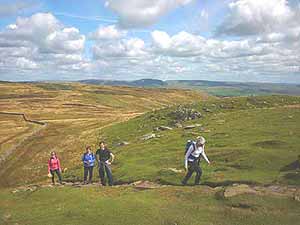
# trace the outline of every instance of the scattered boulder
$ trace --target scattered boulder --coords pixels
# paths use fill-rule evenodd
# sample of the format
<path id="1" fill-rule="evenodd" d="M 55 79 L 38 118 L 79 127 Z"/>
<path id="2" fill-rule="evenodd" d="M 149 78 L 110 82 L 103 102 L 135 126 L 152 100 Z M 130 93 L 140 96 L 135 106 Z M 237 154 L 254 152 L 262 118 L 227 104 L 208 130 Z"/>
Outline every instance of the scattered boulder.
<path id="1" fill-rule="evenodd" d="M 212 131 L 208 129 L 209 130 L 205 130 L 204 128 L 203 132 L 206 133 L 210 133 Z"/>
<path id="2" fill-rule="evenodd" d="M 160 131 L 173 130 L 173 128 L 166 126 L 160 126 L 156 128 L 153 129 L 156 131 Z"/>
<path id="3" fill-rule="evenodd" d="M 225 120 L 217 120 L 216 123 L 220 125 L 224 124 L 225 122 Z"/>
<path id="4" fill-rule="evenodd" d="M 145 141 L 148 140 L 158 137 L 159 137 L 159 136 L 153 133 L 149 133 L 151 134 L 147 134 L 142 137 L 141 140 Z"/>
<path id="5" fill-rule="evenodd" d="M 300 189 L 297 189 L 294 194 L 294 200 L 300 202 Z"/>
<path id="6" fill-rule="evenodd" d="M 37 189 L 41 187 L 38 185 L 33 185 L 31 186 L 26 186 L 20 187 L 12 191 L 13 194 L 21 192 L 33 192 L 37 190 Z"/>
<path id="7" fill-rule="evenodd" d="M 225 189 L 223 194 L 225 198 L 229 198 L 237 195 L 246 194 L 256 194 L 256 191 L 249 186 L 250 185 L 242 184 L 235 184 L 235 185 L 227 187 Z"/>
<path id="8" fill-rule="evenodd" d="M 203 107 L 202 109 L 206 112 L 211 113 L 213 111 L 208 108 L 204 107 Z"/>
<path id="9" fill-rule="evenodd" d="M 171 168 L 169 168 L 167 169 L 175 173 L 182 173 L 185 172 L 181 169 Z"/>
<path id="10" fill-rule="evenodd" d="M 159 185 L 159 184 L 148 181 L 144 181 L 140 180 L 142 181 L 137 181 L 131 184 L 133 186 L 138 189 L 152 189 L 161 187 L 161 185 Z"/>
<path id="11" fill-rule="evenodd" d="M 3 220 L 6 221 L 10 220 L 12 217 L 13 216 L 9 213 L 5 213 L 3 216 Z"/>
<path id="12" fill-rule="evenodd" d="M 180 128 L 182 128 L 184 126 L 180 123 L 175 123 L 175 127 Z"/>
<path id="13" fill-rule="evenodd" d="M 184 129 L 188 130 L 189 129 L 193 129 L 197 127 L 201 127 L 203 125 L 199 124 L 195 124 L 193 125 L 189 125 L 184 127 Z"/>
<path id="14" fill-rule="evenodd" d="M 198 119 L 202 117 L 202 114 L 194 109 L 185 107 L 183 106 L 178 106 L 177 109 L 171 112 L 170 112 L 168 116 L 172 118 L 173 120 L 178 122 L 183 121 L 193 120 Z"/>
<path id="15" fill-rule="evenodd" d="M 118 143 L 117 142 L 117 146 L 121 147 L 119 146 L 125 146 L 131 144 L 129 142 L 123 141 Z"/>

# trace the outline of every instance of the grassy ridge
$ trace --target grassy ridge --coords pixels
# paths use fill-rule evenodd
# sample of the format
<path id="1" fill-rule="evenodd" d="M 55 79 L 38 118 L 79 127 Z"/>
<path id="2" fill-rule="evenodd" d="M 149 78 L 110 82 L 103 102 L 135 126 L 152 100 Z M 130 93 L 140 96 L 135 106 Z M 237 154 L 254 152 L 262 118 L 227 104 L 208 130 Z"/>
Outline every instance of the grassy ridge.
<path id="1" fill-rule="evenodd" d="M 183 125 L 194 124 L 202 124 L 202 126 L 191 130 L 185 130 L 181 128 L 175 128 L 170 131 L 152 131 L 157 126 L 174 124 L 171 114 L 176 108 L 172 107 L 167 109 L 148 113 L 132 120 L 103 129 L 99 134 L 99 140 L 104 139 L 110 144 L 117 157 L 113 170 L 117 180 L 121 183 L 144 179 L 164 183 L 178 185 L 184 174 L 183 167 L 183 151 L 186 140 L 191 139 L 200 134 L 205 136 L 208 141 L 206 147 L 207 154 L 214 164 L 208 167 L 204 161 L 202 164 L 204 169 L 203 182 L 212 185 L 229 182 L 267 183 L 278 182 L 294 184 L 300 184 L 299 179 L 289 178 L 288 171 L 280 171 L 286 166 L 296 160 L 300 154 L 299 147 L 300 129 L 299 125 L 300 117 L 299 109 L 300 98 L 284 96 L 270 96 L 268 97 L 252 97 L 215 100 L 187 106 L 201 112 L 203 117 L 198 120 L 183 122 Z M 142 142 L 141 136 L 153 132 L 162 137 Z M 67 178 L 79 178 L 81 174 L 81 167 L 66 174 Z M 121 147 L 114 147 L 122 140 L 131 143 Z"/>

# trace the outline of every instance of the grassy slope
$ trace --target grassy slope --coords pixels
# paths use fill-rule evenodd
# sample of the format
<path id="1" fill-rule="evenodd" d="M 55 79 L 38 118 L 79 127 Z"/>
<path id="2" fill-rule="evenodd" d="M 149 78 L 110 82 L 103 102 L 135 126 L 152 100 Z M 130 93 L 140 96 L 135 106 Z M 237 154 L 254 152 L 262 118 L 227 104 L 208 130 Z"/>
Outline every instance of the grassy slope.
<path id="1" fill-rule="evenodd" d="M 265 183 L 275 182 L 299 184 L 299 177 L 290 179 L 284 176 L 291 172 L 280 172 L 281 168 L 293 162 L 299 153 L 299 143 L 300 99 L 296 97 L 280 96 L 268 97 L 232 98 L 208 101 L 189 106 L 202 112 L 204 117 L 185 124 L 202 123 L 204 131 L 200 132 L 199 128 L 185 131 L 179 127 L 171 131 L 154 132 L 161 135 L 161 138 L 141 142 L 140 137 L 152 131 L 155 126 L 172 124 L 172 118 L 167 115 L 175 109 L 173 107 L 159 111 L 154 111 L 128 121 L 107 127 L 102 130 L 97 129 L 97 124 L 85 124 L 92 129 L 75 130 L 81 123 L 73 125 L 72 129 L 62 131 L 56 127 L 44 132 L 52 138 L 47 141 L 53 142 L 64 150 L 66 145 L 72 145 L 72 141 L 66 143 L 59 140 L 64 133 L 71 140 L 75 137 L 82 142 L 90 140 L 94 142 L 99 139 L 105 139 L 111 146 L 117 157 L 113 170 L 116 180 L 122 182 L 144 179 L 177 185 L 184 174 L 174 172 L 168 168 L 182 169 L 183 147 L 186 140 L 200 134 L 204 135 L 208 141 L 206 150 L 209 158 L 215 163 L 210 167 L 203 163 L 204 172 L 203 181 L 209 184 L 215 185 L 229 181 L 241 181 Z M 193 225 L 230 225 L 234 224 L 255 225 L 291 225 L 299 222 L 300 208 L 299 202 L 283 197 L 247 195 L 238 196 L 224 200 L 217 198 L 204 187 L 178 187 L 174 186 L 144 191 L 139 191 L 129 187 L 97 188 L 87 188 L 83 189 L 67 188 L 44 189 L 33 192 L 25 192 L 12 194 L 9 189 L 1 189 L 0 194 L 0 224 L 79 224 L 124 224 L 132 225 L 136 224 Z M 82 171 L 79 157 L 81 153 L 80 149 L 75 152 L 68 151 L 59 153 L 69 160 L 73 157 L 69 166 L 69 171 L 64 175 L 64 179 L 81 179 Z M 113 146 L 120 141 L 129 141 L 130 145 L 119 147 Z M 36 143 L 40 149 L 48 144 L 39 138 Z M 205 112 L 204 107 L 209 108 L 211 112 Z M 69 162 L 63 161 L 64 165 Z M 95 134 L 99 135 L 93 139 Z"/>
<path id="2" fill-rule="evenodd" d="M 53 150 L 57 151 L 63 163 L 64 167 L 71 167 L 80 164 L 80 156 L 86 145 L 90 145 L 94 146 L 97 142 L 97 137 L 102 127 L 132 118 L 145 112 L 181 102 L 192 102 L 201 99 L 208 99 L 207 95 L 197 92 L 181 90 L 153 89 L 149 89 L 122 87 L 115 87 L 75 84 L 77 83 L 67 84 L 43 83 L 32 84 L 14 83 L 0 83 L 0 112 L 12 112 L 25 113 L 28 118 L 46 122 L 47 126 L 43 127 L 40 131 L 31 135 L 27 135 L 27 138 L 18 138 L 9 143 L 4 140 L 1 143 L 1 152 L 6 151 L 10 152 L 10 149 L 14 149 L 13 154 L 6 160 L 5 165 L 0 163 L 0 174 L 3 178 L 0 181 L 0 185 L 4 186 L 13 185 L 17 183 L 32 183 L 44 178 L 47 170 L 46 162 L 49 156 L 49 152 Z M 4 121 L 0 126 L 0 133 L 8 133 L 12 130 L 8 123 L 16 124 L 16 117 L 10 116 L 10 119 L 6 116 L 0 115 L 0 121 Z M 29 124 L 22 124 L 23 131 L 27 125 Z M 16 130 L 9 136 L 13 136 Z"/>
<path id="3" fill-rule="evenodd" d="M 255 225 L 259 224 L 264 225 L 270 224 L 275 225 L 290 225 L 295 224 L 299 221 L 300 203 L 283 197 L 243 195 L 224 200 L 216 198 L 213 194 L 205 189 L 201 188 L 166 187 L 153 190 L 141 191 L 125 187 L 116 187 L 114 188 L 89 188 L 83 189 L 71 188 L 45 189 L 30 193 L 24 193 L 12 194 L 5 190 L 0 193 L 1 202 L 0 209 L 0 224 L 26 224 L 37 225 L 41 224 L 48 225 L 59 224 L 70 225 L 99 224 L 111 225 L 115 224 L 134 225 L 146 224 L 157 225 L 172 225 L 176 224 L 185 225 L 230 225 L 234 224 Z"/>
<path id="4" fill-rule="evenodd" d="M 300 117 L 300 97 L 274 96 L 267 97 L 253 97 L 215 100 L 191 106 L 204 114 L 203 118 L 185 124 L 196 123 L 202 124 L 202 131 L 198 128 L 187 131 L 181 128 L 177 128 L 171 131 L 154 132 L 162 137 L 145 141 L 139 140 L 144 134 L 151 133 L 154 128 L 160 125 L 169 125 L 172 121 L 168 114 L 175 109 L 171 108 L 156 112 L 152 112 L 129 121 L 105 128 L 99 135 L 99 139 L 104 139 L 113 146 L 120 141 L 131 142 L 126 146 L 112 148 L 117 157 L 113 170 L 116 178 L 120 183 L 134 181 L 143 179 L 165 183 L 178 185 L 185 172 L 174 172 L 173 168 L 178 170 L 182 169 L 184 145 L 187 139 L 193 138 L 197 135 L 204 135 L 207 139 L 206 152 L 214 165 L 210 166 L 203 162 L 204 173 L 203 182 L 208 184 L 215 185 L 226 182 L 238 182 L 261 183 L 265 184 L 276 182 L 295 184 L 300 184 L 299 175 L 295 174 L 290 179 L 286 176 L 288 172 L 279 172 L 282 168 L 295 161 L 300 153 L 299 147 L 300 129 L 299 125 Z M 80 166 L 68 172 L 65 176 L 70 179 L 80 179 L 82 171 Z M 203 107 L 208 108 L 213 112 L 204 112 Z"/>

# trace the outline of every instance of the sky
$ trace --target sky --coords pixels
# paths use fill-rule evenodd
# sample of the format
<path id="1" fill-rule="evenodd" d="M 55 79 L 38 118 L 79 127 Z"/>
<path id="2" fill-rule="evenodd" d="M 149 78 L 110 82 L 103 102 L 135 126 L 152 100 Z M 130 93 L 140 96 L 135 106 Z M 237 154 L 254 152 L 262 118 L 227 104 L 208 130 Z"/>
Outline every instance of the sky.
<path id="1" fill-rule="evenodd" d="M 48 80 L 62 81 L 92 79 L 133 80 L 148 78 L 167 80 L 199 80 L 253 82 L 300 83 L 300 0 L 151 0 L 0 0 L 0 80 L 15 81 L 35 81 Z"/>

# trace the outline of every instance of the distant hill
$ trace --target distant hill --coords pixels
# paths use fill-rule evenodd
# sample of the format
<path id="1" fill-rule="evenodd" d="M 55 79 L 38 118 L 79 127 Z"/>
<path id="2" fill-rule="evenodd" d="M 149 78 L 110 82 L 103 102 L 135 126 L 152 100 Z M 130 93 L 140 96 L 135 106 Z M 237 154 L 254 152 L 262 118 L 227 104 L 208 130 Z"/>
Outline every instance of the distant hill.
<path id="1" fill-rule="evenodd" d="M 83 80 L 79 81 L 80 83 L 91 84 L 101 85 L 120 86 L 126 86 L 143 87 L 162 87 L 167 85 L 168 84 L 163 81 L 155 79 L 142 79 L 134 81 L 124 81 L 106 80 L 89 79 L 87 80 Z"/>
<path id="2" fill-rule="evenodd" d="M 200 90 L 208 92 L 210 94 L 217 96 L 238 96 L 261 95 L 281 94 L 294 95 L 300 95 L 300 84 L 270 83 L 255 83 L 227 82 L 217 81 L 195 80 L 172 80 L 164 81 L 156 79 L 144 79 L 133 81 L 125 81 L 103 80 L 91 79 L 89 80 L 82 80 L 78 82 L 89 84 L 103 85 L 118 86 L 123 86 L 146 87 L 161 87 L 170 88 L 193 89 Z"/>

